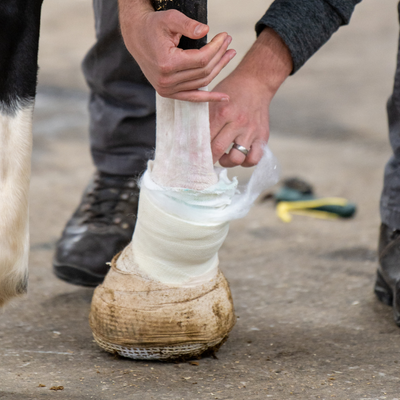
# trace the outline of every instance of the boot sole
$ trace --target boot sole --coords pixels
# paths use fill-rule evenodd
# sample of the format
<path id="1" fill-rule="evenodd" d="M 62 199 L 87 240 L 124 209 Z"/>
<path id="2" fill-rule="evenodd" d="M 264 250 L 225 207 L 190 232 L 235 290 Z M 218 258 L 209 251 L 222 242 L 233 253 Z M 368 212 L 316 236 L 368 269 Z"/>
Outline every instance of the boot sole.
<path id="1" fill-rule="evenodd" d="M 386 282 L 379 271 L 377 271 L 377 276 L 374 289 L 375 295 L 377 296 L 378 300 L 387 305 L 393 307 L 393 315 L 395 323 L 400 327 L 400 282 L 397 282 L 394 292 L 391 288 Z"/>
<path id="2" fill-rule="evenodd" d="M 389 306 L 393 306 L 393 292 L 389 285 L 387 284 L 379 271 L 377 271 L 377 275 L 374 290 L 376 296 L 377 296 L 378 300 L 385 304 Z"/>
<path id="3" fill-rule="evenodd" d="M 67 265 L 63 265 L 53 264 L 53 271 L 56 276 L 60 279 L 68 283 L 81 286 L 90 287 L 96 287 L 104 281 L 104 276 L 100 276 L 89 272 L 78 267 Z"/>

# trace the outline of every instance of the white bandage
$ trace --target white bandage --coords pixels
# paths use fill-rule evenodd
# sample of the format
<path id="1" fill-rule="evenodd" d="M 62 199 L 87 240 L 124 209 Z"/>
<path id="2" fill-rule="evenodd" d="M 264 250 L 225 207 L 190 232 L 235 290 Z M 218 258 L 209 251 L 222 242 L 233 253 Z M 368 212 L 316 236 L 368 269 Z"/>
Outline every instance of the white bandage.
<path id="1" fill-rule="evenodd" d="M 151 277 L 164 283 L 171 284 L 182 284 L 187 283 L 191 280 L 202 275 L 206 275 L 213 278 L 216 273 L 218 264 L 218 252 L 226 237 L 229 227 L 228 222 L 216 224 L 198 223 L 185 220 L 167 213 L 152 202 L 147 189 L 142 188 L 140 196 L 139 209 L 139 216 L 135 229 L 135 233 L 131 242 L 132 260 L 144 272 Z M 126 270 L 122 263 L 118 265 L 119 269 Z M 122 262 L 125 257 L 120 257 Z"/>
<path id="2" fill-rule="evenodd" d="M 117 260 L 117 268 L 127 273 L 135 267 L 155 280 L 168 284 L 175 284 L 188 286 L 205 282 L 213 278 L 217 272 L 218 262 L 218 252 L 224 241 L 228 232 L 230 220 L 242 217 L 248 212 L 257 196 L 265 187 L 275 183 L 277 176 L 275 161 L 271 153 L 266 150 L 261 167 L 268 163 L 269 176 L 255 171 L 243 194 L 237 192 L 237 180 L 230 181 L 227 177 L 226 170 L 220 170 L 218 183 L 202 191 L 179 188 L 162 188 L 150 178 L 153 164 L 150 160 L 148 168 L 141 182 L 141 189 L 137 222 L 131 244 L 125 250 L 125 255 Z M 258 180 L 261 174 L 267 180 L 262 184 Z"/>
<path id="3" fill-rule="evenodd" d="M 156 94 L 157 113 L 156 136 L 156 154 L 153 168 L 152 179 L 158 184 L 164 187 L 188 188 L 202 190 L 217 183 L 218 179 L 213 168 L 213 160 L 210 143 L 209 103 L 194 103 L 165 98 Z"/>
<path id="4" fill-rule="evenodd" d="M 256 168 L 247 186 L 239 192 L 237 179 L 229 180 L 225 169 L 213 169 L 208 114 L 208 105 L 182 102 L 157 96 L 157 147 L 155 161 L 149 161 L 148 168 L 141 181 L 141 189 L 137 221 L 132 241 L 117 260 L 117 268 L 123 272 L 139 271 L 152 278 L 166 284 L 190 286 L 208 281 L 214 277 L 218 269 L 218 252 L 226 237 L 229 227 L 229 221 L 245 216 L 260 193 L 277 182 L 278 178 L 277 163 L 269 149 L 265 147 L 264 156 Z"/>

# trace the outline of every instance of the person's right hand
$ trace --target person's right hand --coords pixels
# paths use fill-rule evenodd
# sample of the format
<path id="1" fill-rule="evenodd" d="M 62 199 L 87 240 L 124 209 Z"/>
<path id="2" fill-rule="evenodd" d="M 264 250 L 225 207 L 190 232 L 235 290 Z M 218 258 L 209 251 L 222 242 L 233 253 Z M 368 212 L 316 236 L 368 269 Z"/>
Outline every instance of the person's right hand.
<path id="1" fill-rule="evenodd" d="M 211 82 L 236 54 L 235 50 L 227 50 L 232 38 L 226 33 L 217 34 L 207 45 L 200 49 L 183 50 L 177 47 L 182 35 L 194 39 L 199 39 L 205 36 L 209 30 L 208 26 L 200 23 L 187 17 L 182 13 L 176 10 L 160 11 L 155 12 L 151 6 L 142 4 L 142 7 L 129 6 L 128 0 L 120 0 L 120 17 L 121 29 L 125 44 L 128 50 L 136 60 L 145 76 L 161 96 L 193 102 L 228 101 L 230 97 L 226 94 L 217 92 L 208 92 L 196 89 L 206 86 Z"/>

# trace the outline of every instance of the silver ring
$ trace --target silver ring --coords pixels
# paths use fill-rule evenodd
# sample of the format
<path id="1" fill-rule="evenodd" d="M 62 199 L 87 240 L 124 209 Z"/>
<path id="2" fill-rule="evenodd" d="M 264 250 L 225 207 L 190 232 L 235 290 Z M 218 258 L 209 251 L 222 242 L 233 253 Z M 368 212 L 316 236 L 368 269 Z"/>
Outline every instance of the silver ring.
<path id="1" fill-rule="evenodd" d="M 247 156 L 250 150 L 236 143 L 234 143 L 232 147 L 233 148 L 239 151 L 246 156 Z"/>

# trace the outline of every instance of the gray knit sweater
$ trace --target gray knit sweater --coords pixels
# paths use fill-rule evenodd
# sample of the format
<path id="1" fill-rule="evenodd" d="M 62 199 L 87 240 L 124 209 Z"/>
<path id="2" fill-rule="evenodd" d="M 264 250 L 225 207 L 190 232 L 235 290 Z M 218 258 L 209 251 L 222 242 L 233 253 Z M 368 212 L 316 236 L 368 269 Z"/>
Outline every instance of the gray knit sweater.
<path id="1" fill-rule="evenodd" d="M 266 13 L 256 25 L 257 35 L 267 26 L 270 27 L 279 34 L 288 47 L 291 53 L 294 67 L 292 73 L 296 72 L 323 44 L 327 42 L 333 33 L 342 25 L 348 24 L 353 11 L 357 3 L 361 2 L 361 0 L 275 0 Z"/>

